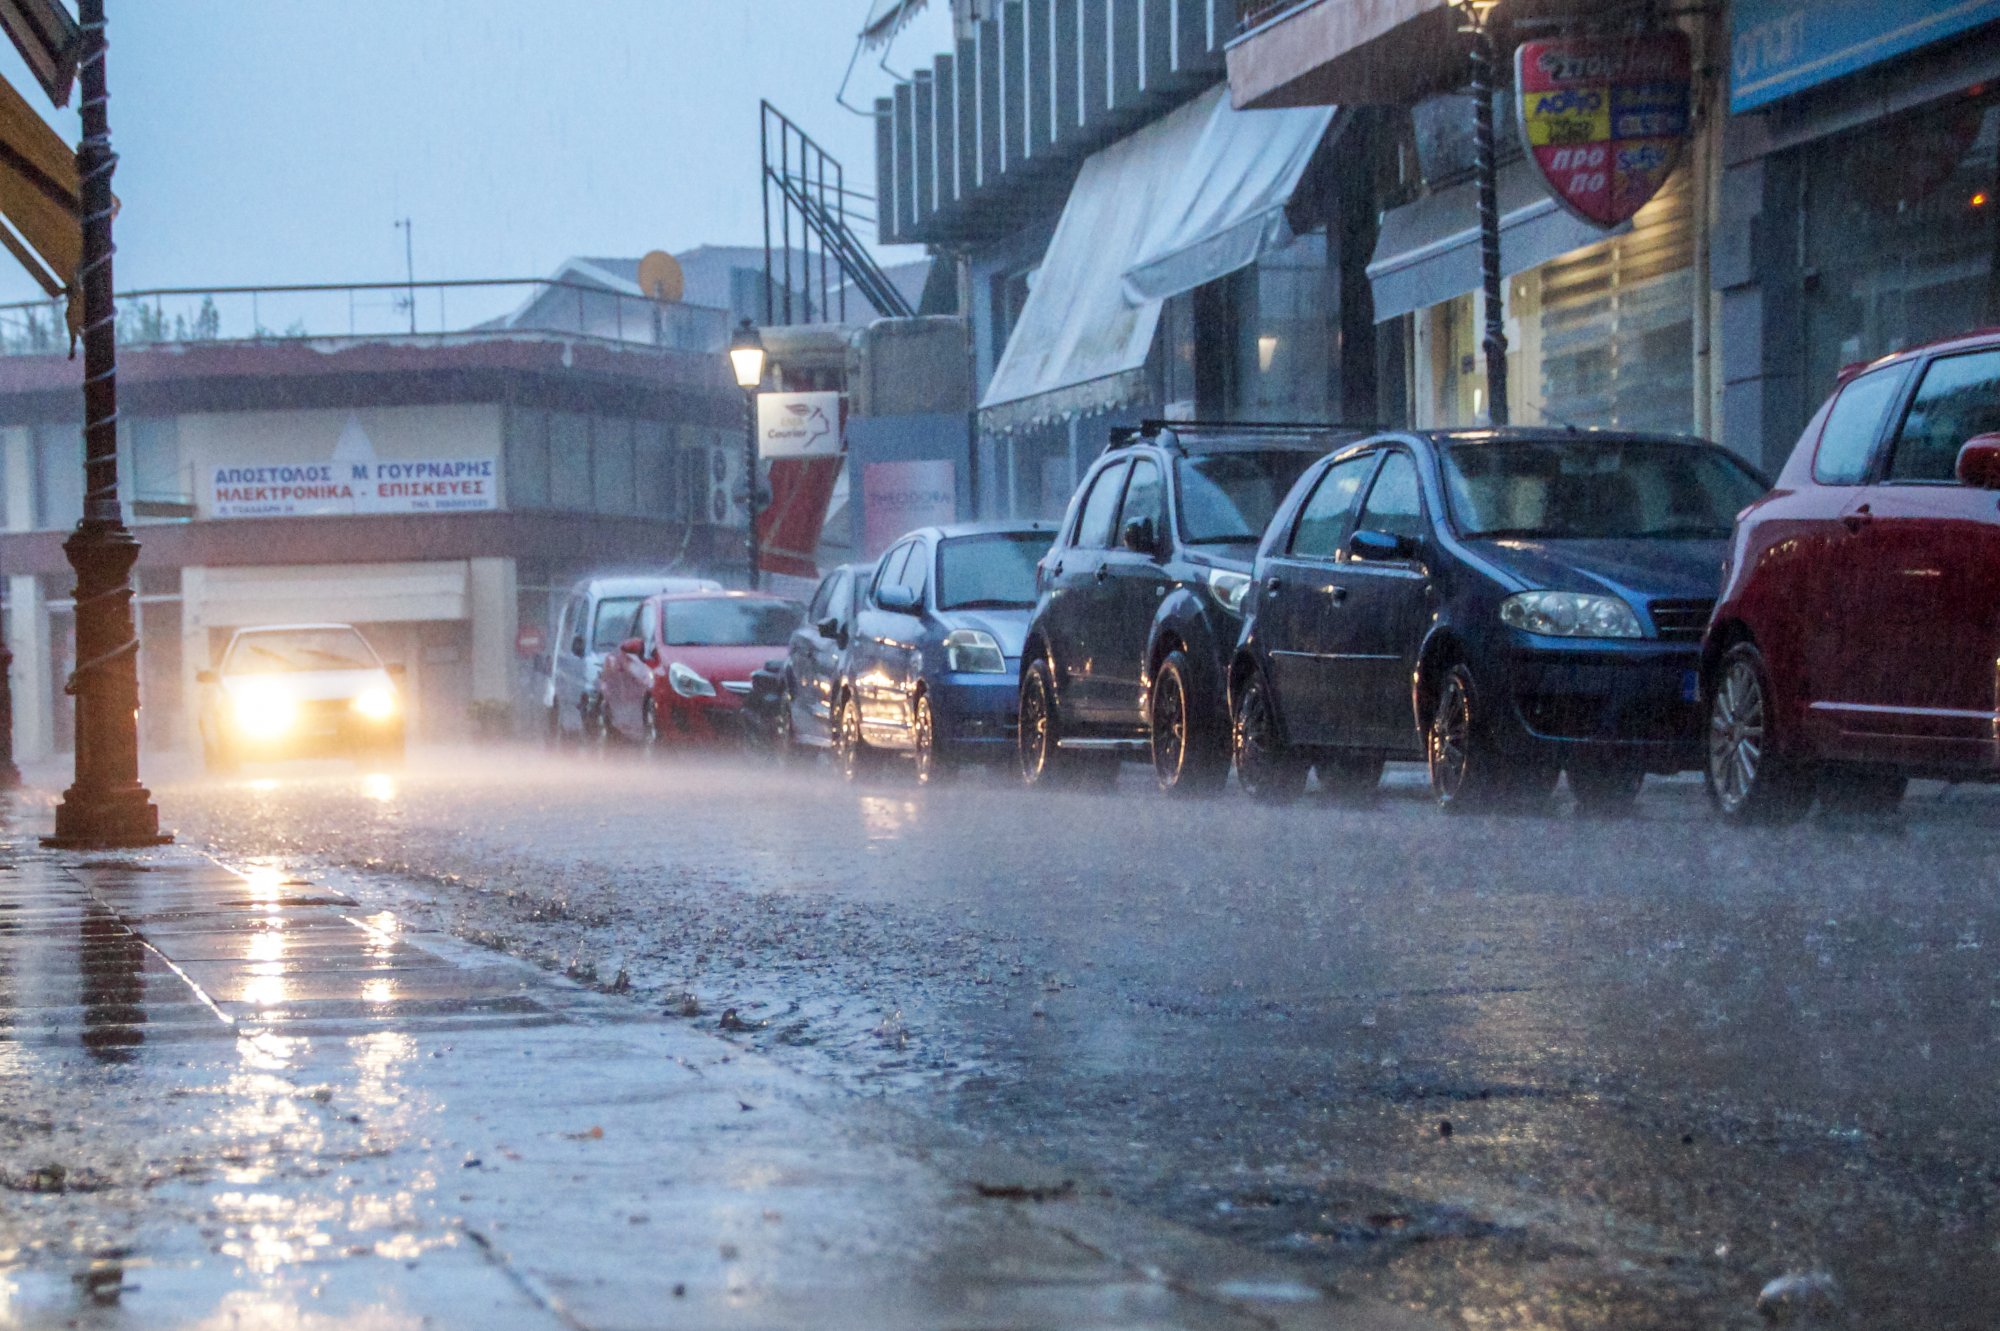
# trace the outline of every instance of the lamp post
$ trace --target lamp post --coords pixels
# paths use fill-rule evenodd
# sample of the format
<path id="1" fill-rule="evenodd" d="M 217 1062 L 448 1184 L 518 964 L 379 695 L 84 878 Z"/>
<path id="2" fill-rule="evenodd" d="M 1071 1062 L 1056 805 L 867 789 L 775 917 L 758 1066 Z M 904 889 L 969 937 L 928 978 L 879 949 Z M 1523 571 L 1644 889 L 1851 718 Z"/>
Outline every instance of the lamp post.
<path id="1" fill-rule="evenodd" d="M 63 546 L 75 574 L 76 667 L 66 690 L 76 698 L 75 778 L 57 809 L 52 846 L 80 848 L 111 848 L 159 844 L 158 811 L 138 779 L 138 645 L 133 608 L 132 572 L 140 547 L 122 522 L 117 483 L 117 406 L 112 175 L 116 164 L 108 129 L 105 23 L 105 0 L 79 0 L 78 15 L 83 35 L 79 68 L 82 138 L 77 154 L 81 189 L 82 235 L 80 274 L 84 308 L 85 490 L 82 520 Z"/>
<path id="2" fill-rule="evenodd" d="M 1482 346 L 1486 362 L 1489 422 L 1496 426 L 1507 426 L 1510 417 L 1507 366 L 1508 341 L 1504 321 L 1504 280 L 1502 271 L 1500 214 L 1497 193 L 1498 178 L 1497 141 L 1493 99 L 1496 82 L 1492 22 L 1499 0 L 1452 0 L 1463 32 L 1472 38 L 1471 64 L 1472 94 L 1475 100 L 1475 148 L 1485 316 Z"/>
<path id="3" fill-rule="evenodd" d="M 736 381 L 745 394 L 745 432 L 744 473 L 747 537 L 748 586 L 754 591 L 759 587 L 759 560 L 757 528 L 758 482 L 757 396 L 765 373 L 766 352 L 758 329 L 746 317 L 733 335 L 728 353 Z"/>

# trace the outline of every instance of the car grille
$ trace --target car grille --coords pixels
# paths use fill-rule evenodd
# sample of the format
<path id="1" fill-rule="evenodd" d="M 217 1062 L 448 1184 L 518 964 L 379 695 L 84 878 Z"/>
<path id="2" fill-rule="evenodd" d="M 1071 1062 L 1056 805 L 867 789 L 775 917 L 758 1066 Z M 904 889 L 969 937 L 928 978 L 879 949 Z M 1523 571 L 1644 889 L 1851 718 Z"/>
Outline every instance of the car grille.
<path id="1" fill-rule="evenodd" d="M 1668 641 L 1698 641 L 1703 637 L 1715 603 L 1712 599 L 1682 599 L 1678 600 L 1659 600 L 1649 603 L 1648 610 L 1659 638 Z"/>

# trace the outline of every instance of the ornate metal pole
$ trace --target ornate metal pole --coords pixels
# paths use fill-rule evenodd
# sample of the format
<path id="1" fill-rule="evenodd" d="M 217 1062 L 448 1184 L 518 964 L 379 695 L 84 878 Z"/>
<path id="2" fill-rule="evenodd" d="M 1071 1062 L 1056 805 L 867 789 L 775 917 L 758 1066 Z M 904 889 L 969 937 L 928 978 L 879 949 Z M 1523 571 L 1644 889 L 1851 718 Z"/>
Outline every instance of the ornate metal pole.
<path id="1" fill-rule="evenodd" d="M 85 489 L 83 518 L 63 546 L 75 574 L 76 668 L 65 690 L 76 698 L 75 780 L 58 807 L 52 845 L 77 848 L 128 847 L 161 843 L 157 808 L 138 779 L 138 653 L 131 578 L 139 547 L 121 520 L 117 481 L 116 309 L 113 294 L 113 170 L 107 107 L 105 0 L 79 0 L 79 19 L 84 35 L 79 72 L 83 139 L 77 151 L 83 213 L 81 281 L 84 303 Z"/>
<path id="2" fill-rule="evenodd" d="M 745 390 L 746 420 L 744 462 L 746 512 L 747 516 L 747 585 L 752 592 L 760 589 L 760 567 L 757 525 L 758 511 L 758 486 L 757 389 Z"/>
<path id="3" fill-rule="evenodd" d="M 1486 363 L 1490 424 L 1505 427 L 1510 419 L 1507 365 L 1508 342 L 1504 319 L 1504 279 L 1502 270 L 1500 213 L 1497 195 L 1498 176 L 1497 143 L 1493 96 L 1496 84 L 1491 12 L 1498 0 L 1459 0 L 1465 29 L 1472 37 L 1472 91 L 1475 101 L 1475 143 L 1484 304 L 1484 336 L 1482 344 Z"/>

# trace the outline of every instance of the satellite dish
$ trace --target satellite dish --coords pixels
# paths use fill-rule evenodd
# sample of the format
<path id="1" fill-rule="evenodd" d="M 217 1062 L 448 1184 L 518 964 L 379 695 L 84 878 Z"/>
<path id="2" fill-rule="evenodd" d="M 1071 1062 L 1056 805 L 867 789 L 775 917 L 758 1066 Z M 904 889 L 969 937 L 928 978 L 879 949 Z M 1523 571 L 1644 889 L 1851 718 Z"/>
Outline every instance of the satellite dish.
<path id="1" fill-rule="evenodd" d="M 655 250 L 642 257 L 639 263 L 637 277 L 638 285 L 646 296 L 664 303 L 678 303 L 683 299 L 685 287 L 684 276 L 681 266 L 671 255 L 663 251 Z"/>

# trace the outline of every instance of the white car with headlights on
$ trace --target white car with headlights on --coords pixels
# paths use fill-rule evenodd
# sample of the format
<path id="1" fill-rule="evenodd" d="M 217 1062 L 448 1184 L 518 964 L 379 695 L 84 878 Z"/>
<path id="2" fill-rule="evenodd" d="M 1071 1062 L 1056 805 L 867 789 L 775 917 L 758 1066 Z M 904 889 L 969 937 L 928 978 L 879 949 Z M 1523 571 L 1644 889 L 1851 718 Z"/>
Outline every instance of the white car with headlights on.
<path id="1" fill-rule="evenodd" d="M 405 710 L 395 676 L 400 671 L 385 665 L 358 630 L 346 624 L 300 624 L 239 630 L 230 641 L 218 669 L 199 672 L 202 687 L 199 726 L 205 764 L 210 771 L 232 771 L 243 760 L 350 755 L 361 761 L 395 761 L 405 747 Z"/>

